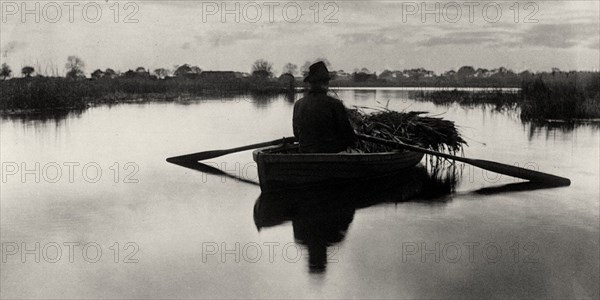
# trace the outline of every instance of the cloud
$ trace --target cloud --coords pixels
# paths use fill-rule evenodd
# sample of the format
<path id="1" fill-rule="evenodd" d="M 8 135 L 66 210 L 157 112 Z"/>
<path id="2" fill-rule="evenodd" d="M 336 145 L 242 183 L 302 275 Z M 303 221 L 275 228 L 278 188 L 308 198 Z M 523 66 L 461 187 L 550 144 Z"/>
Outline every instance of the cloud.
<path id="1" fill-rule="evenodd" d="M 392 37 L 379 33 L 346 33 L 337 35 L 343 40 L 345 44 L 370 43 L 381 45 L 387 45 L 399 43 L 401 41 L 397 38 Z"/>
<path id="2" fill-rule="evenodd" d="M 195 36 L 196 41 L 200 43 L 204 42 L 209 44 L 213 47 L 231 46 L 239 42 L 257 39 L 263 39 L 264 35 L 255 31 L 231 31 L 227 32 L 225 31 L 218 30 L 214 31 L 211 31 L 202 36 Z"/>
<path id="3" fill-rule="evenodd" d="M 592 41 L 588 44 L 588 48 L 595 50 L 600 50 L 600 38 L 596 37 L 595 41 Z"/>
<path id="4" fill-rule="evenodd" d="M 544 24 L 534 25 L 520 34 L 520 39 L 521 43 L 532 46 L 554 48 L 570 48 L 578 45 L 593 44 L 600 34 L 597 24 L 589 23 L 575 23 L 571 24 Z"/>
<path id="5" fill-rule="evenodd" d="M 509 25 L 502 26 L 502 30 L 497 28 L 493 29 L 472 31 L 466 31 L 463 29 L 450 30 L 446 31 L 442 34 L 431 34 L 427 39 L 417 43 L 418 46 L 428 47 L 432 47 L 454 45 L 481 45 L 489 47 L 530 48 L 540 48 L 565 49 L 580 46 L 597 49 L 599 32 L 596 24 L 592 23 L 564 23 L 562 24 L 533 24 L 526 27 L 526 25 L 519 26 Z"/>
<path id="6" fill-rule="evenodd" d="M 451 45 L 470 45 L 477 44 L 481 45 L 488 44 L 495 44 L 503 41 L 507 39 L 507 33 L 502 31 L 471 31 L 467 32 L 461 31 L 451 32 L 442 36 L 434 36 L 418 43 L 418 46 L 431 47 Z"/>
<path id="7" fill-rule="evenodd" d="M 191 46 L 190 42 L 184 42 L 186 43 L 182 44 L 181 49 L 183 50 L 187 50 L 191 48 Z"/>

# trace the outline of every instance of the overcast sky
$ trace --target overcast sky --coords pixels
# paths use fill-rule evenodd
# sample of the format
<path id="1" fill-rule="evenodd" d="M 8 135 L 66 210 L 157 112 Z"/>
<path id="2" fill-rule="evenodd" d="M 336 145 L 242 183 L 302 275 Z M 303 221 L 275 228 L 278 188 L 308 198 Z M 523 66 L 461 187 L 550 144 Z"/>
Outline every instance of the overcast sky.
<path id="1" fill-rule="evenodd" d="M 521 1 L 516 9 L 515 1 L 498 1 L 502 12 L 497 16 L 497 6 L 488 5 L 484 11 L 485 0 L 475 7 L 463 2 L 427 1 L 427 9 L 435 11 L 435 4 L 439 5 L 439 21 L 434 14 L 422 15 L 421 1 L 339 1 L 325 7 L 326 2 L 319 2 L 318 8 L 313 1 L 281 2 L 277 5 L 261 2 L 244 6 L 247 2 L 189 1 L 138 1 L 128 7 L 125 1 L 98 1 L 96 6 L 88 5 L 84 20 L 84 1 L 73 7 L 73 23 L 69 21 L 70 7 L 59 1 L 62 6 L 28 0 L 27 9 L 34 9 L 37 2 L 40 6 L 40 12 L 22 16 L 21 1 L 2 1 L 2 16 L 0 44 L 1 60 L 17 70 L 26 64 L 44 68 L 51 63 L 63 71 L 67 56 L 78 55 L 86 62 L 86 74 L 97 68 L 112 68 L 123 71 L 140 66 L 152 69 L 189 63 L 207 70 L 226 70 L 249 71 L 252 62 L 261 57 L 274 63 L 275 72 L 280 73 L 284 63 L 291 62 L 301 66 L 305 61 L 324 56 L 332 63 L 332 69 L 349 71 L 364 67 L 377 71 L 422 67 L 439 72 L 466 65 L 489 68 L 506 67 L 516 70 L 548 70 L 553 67 L 569 70 L 596 70 L 600 68 L 599 35 L 600 1 Z M 239 2 L 239 23 L 234 14 L 221 16 L 223 2 L 232 11 Z M 98 7 L 102 13 L 100 20 L 94 23 Z M 59 20 L 56 13 L 57 7 L 62 11 Z M 130 20 L 138 23 L 123 22 L 131 14 Z M 299 7 L 303 15 L 295 14 Z M 457 16 L 457 6 L 462 12 Z"/>

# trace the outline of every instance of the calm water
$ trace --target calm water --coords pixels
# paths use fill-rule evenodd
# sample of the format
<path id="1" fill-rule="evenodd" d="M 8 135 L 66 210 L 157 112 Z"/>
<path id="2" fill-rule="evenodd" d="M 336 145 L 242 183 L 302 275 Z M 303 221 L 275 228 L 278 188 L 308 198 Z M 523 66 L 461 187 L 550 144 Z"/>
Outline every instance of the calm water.
<path id="1" fill-rule="evenodd" d="M 589 124 L 569 129 L 537 129 L 522 123 L 514 112 L 499 112 L 484 108 L 444 107 L 410 100 L 406 90 L 341 90 L 337 92 L 347 105 L 386 106 L 398 110 L 425 110 L 456 122 L 470 145 L 464 155 L 532 167 L 572 179 L 570 188 L 532 189 L 510 178 L 484 173 L 479 169 L 463 168 L 461 180 L 453 194 L 426 201 L 402 194 L 404 187 L 390 192 L 376 186 L 360 193 L 341 191 L 338 195 L 315 193 L 262 196 L 257 185 L 165 163 L 167 157 L 205 150 L 229 148 L 291 135 L 292 102 L 288 99 L 230 99 L 176 103 L 153 103 L 95 107 L 79 114 L 47 119 L 1 119 L 1 154 L 3 177 L 1 192 L 1 237 L 3 254 L 0 274 L 2 298 L 331 298 L 475 298 L 486 297 L 599 298 L 599 207 L 600 129 Z M 258 180 L 250 151 L 211 160 L 210 164 L 249 181 Z M 356 204 L 363 197 L 371 202 Z M 315 261 L 321 261 L 320 269 L 314 267 Z"/>

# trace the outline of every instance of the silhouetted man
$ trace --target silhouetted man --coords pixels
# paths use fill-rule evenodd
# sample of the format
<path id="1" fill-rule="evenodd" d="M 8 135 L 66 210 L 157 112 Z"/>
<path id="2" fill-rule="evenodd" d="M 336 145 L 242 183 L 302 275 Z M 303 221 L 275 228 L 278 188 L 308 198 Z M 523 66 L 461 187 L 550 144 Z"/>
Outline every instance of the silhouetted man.
<path id="1" fill-rule="evenodd" d="M 298 138 L 301 152 L 306 153 L 335 153 L 344 151 L 356 142 L 356 137 L 353 129 L 349 121 L 345 107 L 341 101 L 327 95 L 330 77 L 327 68 L 324 63 L 320 61 L 310 66 L 309 73 L 304 82 L 310 83 L 310 88 L 306 96 L 295 103 L 293 117 L 293 127 L 294 135 Z"/>

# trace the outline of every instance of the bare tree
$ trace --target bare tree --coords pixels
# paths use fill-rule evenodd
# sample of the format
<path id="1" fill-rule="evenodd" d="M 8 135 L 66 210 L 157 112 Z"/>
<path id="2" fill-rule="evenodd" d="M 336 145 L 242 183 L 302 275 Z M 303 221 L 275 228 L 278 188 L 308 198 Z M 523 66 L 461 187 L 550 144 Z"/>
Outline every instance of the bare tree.
<path id="1" fill-rule="evenodd" d="M 284 74 L 289 73 L 287 74 L 295 75 L 297 74 L 298 66 L 292 63 L 288 63 L 284 65 L 282 73 Z"/>
<path id="2" fill-rule="evenodd" d="M 67 58 L 67 62 L 65 66 L 67 70 L 67 75 L 65 75 L 69 78 L 76 78 L 83 77 L 85 76 L 83 70 L 85 66 L 85 63 L 77 56 L 70 56 Z"/>
<path id="3" fill-rule="evenodd" d="M 12 71 L 9 66 L 5 63 L 3 63 L 0 70 L 0 76 L 2 76 L 2 81 L 11 76 Z"/>
<path id="4" fill-rule="evenodd" d="M 269 62 L 263 59 L 259 59 L 254 62 L 252 66 L 252 75 L 255 76 L 267 78 L 267 77 L 271 77 L 273 76 L 272 67 L 272 63 Z"/>

